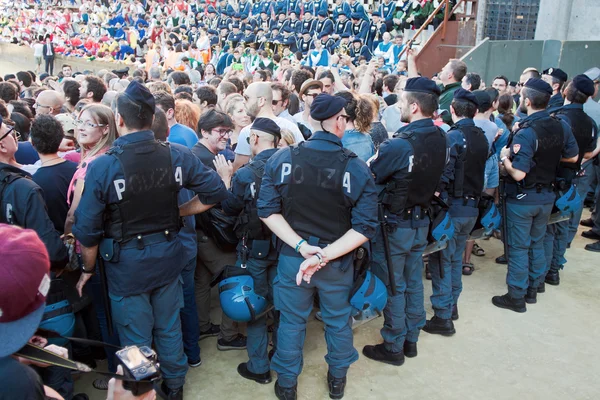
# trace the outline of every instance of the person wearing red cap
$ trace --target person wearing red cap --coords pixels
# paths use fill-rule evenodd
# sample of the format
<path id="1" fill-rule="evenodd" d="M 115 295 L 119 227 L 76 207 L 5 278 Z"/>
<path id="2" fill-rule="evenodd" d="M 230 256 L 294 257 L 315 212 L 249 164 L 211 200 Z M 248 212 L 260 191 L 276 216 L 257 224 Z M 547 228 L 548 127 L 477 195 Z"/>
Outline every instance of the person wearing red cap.
<path id="1" fill-rule="evenodd" d="M 0 343 L 0 375 L 3 381 L 0 387 L 0 398 L 15 398 L 17 392 L 21 398 L 34 399 L 45 399 L 44 387 L 39 376 L 33 370 L 10 356 L 23 347 L 32 337 L 38 328 L 44 313 L 45 303 L 50 286 L 50 262 L 47 250 L 35 231 L 5 224 L 0 224 L 0 253 L 3 257 L 0 261 Z"/>

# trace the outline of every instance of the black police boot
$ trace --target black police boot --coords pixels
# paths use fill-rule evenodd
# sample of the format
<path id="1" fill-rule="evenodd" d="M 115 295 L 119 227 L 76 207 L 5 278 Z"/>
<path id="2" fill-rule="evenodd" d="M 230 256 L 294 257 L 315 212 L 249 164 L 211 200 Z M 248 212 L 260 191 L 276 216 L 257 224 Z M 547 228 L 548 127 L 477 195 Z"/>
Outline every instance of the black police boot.
<path id="1" fill-rule="evenodd" d="M 496 258 L 495 261 L 498 264 L 508 264 L 507 258 L 506 258 L 505 254 L 502 254 L 502 255 Z"/>
<path id="2" fill-rule="evenodd" d="M 431 334 L 439 334 L 445 336 L 451 336 L 456 333 L 453 323 L 451 319 L 443 319 L 435 316 L 428 320 L 422 330 Z"/>
<path id="3" fill-rule="evenodd" d="M 543 282 L 538 286 L 537 291 L 538 294 L 545 293 L 545 283 Z"/>
<path id="4" fill-rule="evenodd" d="M 525 302 L 524 298 L 516 298 L 518 299 L 512 298 L 508 293 L 502 296 L 494 296 L 492 299 L 492 303 L 496 306 L 500 308 L 508 309 L 516 312 L 523 313 L 527 311 Z"/>
<path id="5" fill-rule="evenodd" d="M 560 284 L 560 280 L 559 271 L 549 270 L 549 271 L 546 275 L 545 279 L 545 283 L 547 283 L 550 285 L 556 286 Z"/>
<path id="6" fill-rule="evenodd" d="M 274 386 L 274 390 L 276 397 L 280 400 L 296 400 L 297 398 L 297 385 L 292 386 L 294 387 L 288 388 L 284 388 L 280 386 L 279 385 L 278 381 L 277 380 Z"/>
<path id="7" fill-rule="evenodd" d="M 161 388 L 163 392 L 167 397 L 165 398 L 168 400 L 183 400 L 183 387 L 180 388 L 175 390 L 168 388 L 164 381 L 163 381 L 161 385 Z"/>
<path id="8" fill-rule="evenodd" d="M 459 319 L 458 308 L 456 304 L 452 306 L 452 313 L 451 317 L 452 321 L 455 321 Z"/>
<path id="9" fill-rule="evenodd" d="M 329 390 L 329 395 L 331 399 L 339 399 L 343 398 L 344 394 L 344 390 L 346 385 L 346 377 L 340 378 L 336 378 L 328 372 L 327 379 Z"/>
<path id="10" fill-rule="evenodd" d="M 265 373 L 261 373 L 259 374 L 251 372 L 247 367 L 247 363 L 242 363 L 238 365 L 237 371 L 240 375 L 245 378 L 256 382 L 262 384 L 269 384 L 272 380 L 270 370 Z"/>
<path id="11" fill-rule="evenodd" d="M 417 342 L 412 342 L 405 340 L 404 344 L 403 345 L 403 352 L 405 356 L 406 357 L 413 358 L 417 356 L 418 355 L 417 348 Z"/>
<path id="12" fill-rule="evenodd" d="M 537 288 L 533 287 L 528 287 L 527 292 L 525 298 L 525 302 L 529 304 L 533 304 L 537 303 Z"/>
<path id="13" fill-rule="evenodd" d="M 397 366 L 401 366 L 404 362 L 405 359 L 404 354 L 402 351 L 395 353 L 393 353 L 385 349 L 384 343 L 376 345 L 368 345 L 364 347 L 362 352 L 366 357 L 371 359 L 377 361 Z"/>

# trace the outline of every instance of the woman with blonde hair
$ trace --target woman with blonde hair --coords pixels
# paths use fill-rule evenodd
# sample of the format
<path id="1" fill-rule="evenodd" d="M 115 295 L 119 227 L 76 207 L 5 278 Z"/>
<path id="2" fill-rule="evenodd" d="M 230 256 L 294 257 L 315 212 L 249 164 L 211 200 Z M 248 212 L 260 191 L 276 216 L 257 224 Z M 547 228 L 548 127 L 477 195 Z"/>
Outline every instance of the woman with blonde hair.
<path id="1" fill-rule="evenodd" d="M 232 150 L 235 150 L 240 132 L 245 127 L 250 124 L 251 120 L 247 113 L 244 97 L 241 95 L 236 93 L 228 96 L 225 100 L 225 106 L 224 108 L 226 113 L 231 119 L 234 125 L 234 128 L 230 138 L 230 145 Z"/>
<path id="2" fill-rule="evenodd" d="M 81 157 L 79 167 L 72 179 L 67 195 L 67 199 L 71 206 L 67 218 L 65 226 L 65 233 L 70 233 L 72 225 L 75 211 L 79 203 L 83 189 L 84 181 L 87 168 L 92 161 L 107 151 L 118 136 L 113 111 L 108 107 L 101 104 L 89 104 L 81 110 L 76 121 L 76 137 L 80 147 Z"/>
<path id="3" fill-rule="evenodd" d="M 380 120 L 379 115 L 380 105 L 381 105 L 378 97 L 374 95 L 362 95 L 371 101 L 374 108 L 374 116 L 369 133 L 373 142 L 375 150 L 376 152 L 379 148 L 380 144 L 389 138 L 388 133 L 385 127 Z"/>
<path id="4" fill-rule="evenodd" d="M 67 194 L 67 200 L 70 205 L 65 224 L 65 235 L 71 234 L 74 220 L 74 214 L 80 202 L 84 186 L 86 172 L 89 165 L 97 158 L 105 153 L 112 145 L 118 136 L 113 111 L 108 107 L 101 104 L 90 104 L 83 108 L 76 119 L 76 135 L 81 151 L 81 160 L 79 166 L 72 179 Z M 107 327 L 105 309 L 101 292 L 101 283 L 96 273 L 90 281 L 89 285 L 93 304 L 100 327 L 103 341 L 114 346 L 119 346 L 119 339 L 115 332 L 111 337 Z M 105 347 L 109 371 L 116 372 L 115 352 L 114 348 Z M 93 385 L 97 390 L 108 390 L 108 377 L 103 377 L 93 381 Z M 79 245 L 76 241 L 75 246 L 76 252 L 80 253 Z"/>
<path id="5" fill-rule="evenodd" d="M 188 100 L 182 99 L 175 99 L 175 120 L 179 123 L 188 127 L 195 131 L 197 127 L 198 121 L 200 117 L 201 111 L 199 107 Z"/>
<path id="6" fill-rule="evenodd" d="M 281 140 L 279 141 L 278 148 L 281 148 L 288 147 L 296 143 L 295 138 L 293 134 L 290 130 L 282 128 L 281 131 Z"/>
<path id="7" fill-rule="evenodd" d="M 361 160 L 366 161 L 375 154 L 375 150 L 373 142 L 369 133 L 375 116 L 374 106 L 368 95 L 361 95 L 353 93 L 349 91 L 342 91 L 335 95 L 344 98 L 347 102 L 345 110 L 349 117 L 346 130 L 342 139 L 342 143 L 343 147 L 355 153 Z"/>

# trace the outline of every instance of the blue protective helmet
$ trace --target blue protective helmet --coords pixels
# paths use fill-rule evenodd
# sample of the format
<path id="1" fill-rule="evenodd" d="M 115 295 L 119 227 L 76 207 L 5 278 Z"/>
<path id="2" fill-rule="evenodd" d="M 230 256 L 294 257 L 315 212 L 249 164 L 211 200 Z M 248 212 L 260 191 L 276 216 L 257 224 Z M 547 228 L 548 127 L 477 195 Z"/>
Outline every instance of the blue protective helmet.
<path id="1" fill-rule="evenodd" d="M 75 317 L 71 306 L 67 299 L 62 300 L 45 306 L 44 313 L 39 327 L 43 329 L 55 332 L 61 336 L 68 337 L 73 335 L 75 324 Z M 57 337 L 59 338 L 48 338 L 48 343 L 63 346 L 67 344 L 68 339 Z"/>
<path id="2" fill-rule="evenodd" d="M 245 274 L 243 275 L 235 276 L 224 279 L 219 283 L 219 293 L 222 310 L 231 319 L 238 322 L 249 322 L 255 320 L 258 315 L 264 312 L 268 304 L 267 300 L 254 292 L 254 282 L 252 276 Z"/>
<path id="3" fill-rule="evenodd" d="M 500 228 L 501 222 L 501 216 L 495 204 L 492 201 L 490 206 L 489 206 L 481 217 L 480 223 L 485 230 L 489 232 L 489 231 Z"/>
<path id="4" fill-rule="evenodd" d="M 563 213 L 568 213 L 576 211 L 580 208 L 582 204 L 581 199 L 576 189 L 576 185 L 571 185 L 569 189 L 557 199 L 555 204 L 558 209 Z"/>
<path id="5" fill-rule="evenodd" d="M 369 309 L 373 310 L 377 312 L 382 312 L 387 302 L 387 289 L 384 283 L 370 271 L 366 271 L 355 283 L 350 300 L 350 304 L 359 311 L 363 311 Z"/>
<path id="6" fill-rule="evenodd" d="M 438 215 L 432 222 L 430 234 L 434 241 L 438 242 L 443 241 L 447 241 L 453 237 L 454 231 L 454 226 L 452 220 L 448 212 L 443 212 Z"/>

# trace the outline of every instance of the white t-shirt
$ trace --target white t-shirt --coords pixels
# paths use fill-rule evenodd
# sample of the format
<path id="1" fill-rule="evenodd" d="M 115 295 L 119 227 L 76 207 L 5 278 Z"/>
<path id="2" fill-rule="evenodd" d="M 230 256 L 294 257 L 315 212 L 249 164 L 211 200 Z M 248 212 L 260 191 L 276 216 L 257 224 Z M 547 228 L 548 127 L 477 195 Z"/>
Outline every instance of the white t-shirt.
<path id="1" fill-rule="evenodd" d="M 251 124 L 241 130 L 238 138 L 238 142 L 235 151 L 236 154 L 247 156 L 251 156 L 251 151 L 250 146 L 247 141 L 250 133 Z M 305 140 L 296 124 L 284 118 L 279 117 L 275 117 L 274 120 L 280 128 L 286 129 L 292 132 L 296 142 L 296 144 Z"/>
<path id="2" fill-rule="evenodd" d="M 43 55 L 43 46 L 45 46 L 41 43 L 36 43 L 32 46 L 34 50 L 34 57 L 42 57 Z"/>

